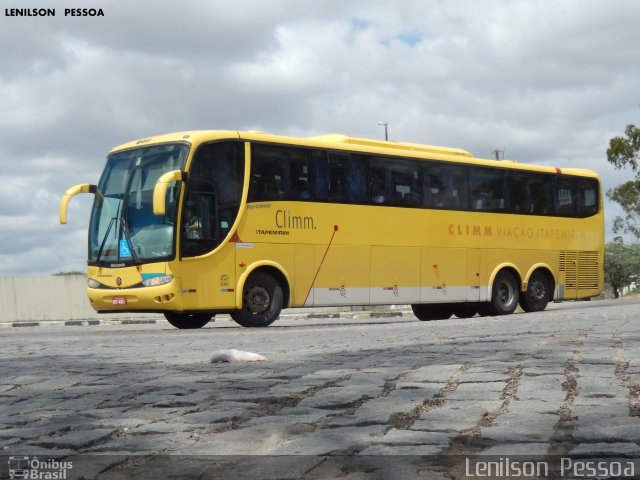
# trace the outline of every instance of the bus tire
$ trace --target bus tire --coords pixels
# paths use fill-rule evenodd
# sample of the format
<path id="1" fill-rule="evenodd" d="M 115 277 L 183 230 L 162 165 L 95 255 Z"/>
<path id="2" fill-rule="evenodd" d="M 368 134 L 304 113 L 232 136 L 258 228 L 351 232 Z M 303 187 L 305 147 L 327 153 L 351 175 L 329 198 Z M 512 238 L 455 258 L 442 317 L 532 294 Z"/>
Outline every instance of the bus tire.
<path id="1" fill-rule="evenodd" d="M 545 309 L 550 299 L 550 290 L 548 277 L 545 273 L 537 269 L 531 276 L 525 293 L 520 296 L 520 305 L 525 312 L 532 312 L 541 311 Z"/>
<path id="2" fill-rule="evenodd" d="M 414 314 L 418 319 L 422 321 L 441 320 L 450 318 L 453 312 L 453 307 L 449 304 L 412 304 L 411 306 Z"/>
<path id="3" fill-rule="evenodd" d="M 519 297 L 519 288 L 517 279 L 509 270 L 502 270 L 497 275 L 494 281 L 492 289 L 492 298 L 488 305 L 489 311 L 492 315 L 505 315 L 513 313 L 518 305 Z"/>
<path id="4" fill-rule="evenodd" d="M 470 318 L 475 316 L 478 312 L 478 305 L 474 303 L 462 303 L 454 305 L 453 310 L 453 315 L 459 318 Z"/>
<path id="5" fill-rule="evenodd" d="M 196 313 L 174 312 L 165 312 L 164 315 L 167 321 L 173 326 L 179 329 L 196 329 L 201 328 L 208 324 L 209 322 L 215 315 L 208 313 Z"/>
<path id="6" fill-rule="evenodd" d="M 243 305 L 242 309 L 232 312 L 231 316 L 235 322 L 244 327 L 267 327 L 278 318 L 283 305 L 283 293 L 280 284 L 270 275 L 266 273 L 258 271 L 251 274 L 245 283 L 243 289 Z"/>

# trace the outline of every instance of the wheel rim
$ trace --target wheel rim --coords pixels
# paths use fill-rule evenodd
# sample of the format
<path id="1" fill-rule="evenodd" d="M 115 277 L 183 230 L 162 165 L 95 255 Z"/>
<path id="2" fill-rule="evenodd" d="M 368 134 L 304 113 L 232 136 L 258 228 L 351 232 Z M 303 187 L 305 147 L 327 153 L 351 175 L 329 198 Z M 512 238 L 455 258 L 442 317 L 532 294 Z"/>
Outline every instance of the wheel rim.
<path id="1" fill-rule="evenodd" d="M 269 291 L 265 288 L 261 286 L 255 286 L 250 289 L 248 293 L 246 305 L 247 305 L 247 310 L 253 314 L 259 315 L 267 311 L 270 305 L 271 301 L 271 297 Z"/>
<path id="2" fill-rule="evenodd" d="M 510 306 L 513 302 L 515 298 L 515 291 L 512 285 L 508 282 L 501 282 L 497 290 L 497 297 L 501 305 L 506 307 Z"/>
<path id="3" fill-rule="evenodd" d="M 531 284 L 531 289 L 530 294 L 533 301 L 537 303 L 540 303 L 545 301 L 547 297 L 547 293 L 546 286 L 543 281 L 534 281 L 532 285 Z"/>

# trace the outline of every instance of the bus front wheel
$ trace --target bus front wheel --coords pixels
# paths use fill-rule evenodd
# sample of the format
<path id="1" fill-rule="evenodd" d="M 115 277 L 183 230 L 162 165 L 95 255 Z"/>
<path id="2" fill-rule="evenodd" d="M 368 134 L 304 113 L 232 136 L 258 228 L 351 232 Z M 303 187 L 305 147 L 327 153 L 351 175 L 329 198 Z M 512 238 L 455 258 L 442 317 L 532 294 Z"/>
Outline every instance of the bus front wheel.
<path id="1" fill-rule="evenodd" d="M 453 307 L 449 304 L 412 304 L 411 306 L 414 314 L 418 319 L 422 321 L 441 320 L 450 318 L 453 312 Z"/>
<path id="2" fill-rule="evenodd" d="M 245 283 L 243 290 L 243 305 L 242 309 L 232 312 L 231 316 L 235 322 L 244 327 L 266 327 L 272 323 L 278 318 L 283 305 L 283 295 L 281 285 L 270 275 L 263 272 L 256 272 L 251 274 Z"/>
<path id="3" fill-rule="evenodd" d="M 530 278 L 526 292 L 520 296 L 520 305 L 525 312 L 533 312 L 545 310 L 550 298 L 550 293 L 549 282 L 546 275 L 540 271 L 535 271 Z"/>
<path id="4" fill-rule="evenodd" d="M 173 326 L 179 329 L 195 329 L 204 327 L 214 316 L 212 313 L 195 313 L 173 312 L 165 312 L 164 315 L 167 321 Z"/>

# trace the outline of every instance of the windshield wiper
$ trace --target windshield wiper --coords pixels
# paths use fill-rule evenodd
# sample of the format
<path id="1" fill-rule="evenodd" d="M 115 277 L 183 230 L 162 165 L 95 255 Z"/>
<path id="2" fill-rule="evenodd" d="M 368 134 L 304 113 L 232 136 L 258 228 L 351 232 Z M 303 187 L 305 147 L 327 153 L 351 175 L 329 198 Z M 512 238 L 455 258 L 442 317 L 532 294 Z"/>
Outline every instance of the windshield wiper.
<path id="1" fill-rule="evenodd" d="M 125 207 L 125 203 L 123 198 L 119 211 L 118 217 L 125 239 L 129 244 L 131 255 L 135 264 L 139 265 L 141 262 L 139 257 L 135 250 L 133 243 L 131 239 L 132 233 L 130 230 L 124 214 Z"/>
<path id="2" fill-rule="evenodd" d="M 112 217 L 110 222 L 108 226 L 107 230 L 104 236 L 97 254 L 97 258 L 96 259 L 98 263 L 99 263 L 108 237 L 111 229 L 116 219 L 116 217 Z"/>

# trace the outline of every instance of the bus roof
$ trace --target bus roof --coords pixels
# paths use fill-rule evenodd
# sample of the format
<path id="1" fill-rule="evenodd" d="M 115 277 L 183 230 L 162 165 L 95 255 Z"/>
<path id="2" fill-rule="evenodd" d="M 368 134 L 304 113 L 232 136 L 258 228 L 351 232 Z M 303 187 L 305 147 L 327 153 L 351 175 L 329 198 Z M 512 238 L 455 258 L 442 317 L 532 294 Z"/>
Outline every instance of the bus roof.
<path id="1" fill-rule="evenodd" d="M 403 156 L 419 159 L 425 159 L 448 161 L 502 168 L 508 168 L 549 173 L 561 173 L 570 175 L 600 178 L 593 170 L 578 168 L 561 168 L 532 164 L 525 164 L 510 160 L 504 160 L 484 159 L 475 157 L 469 152 L 463 149 L 403 142 L 388 141 L 353 137 L 340 134 L 329 134 L 304 138 L 275 135 L 257 131 L 213 130 L 197 130 L 171 133 L 132 141 L 113 148 L 110 153 L 122 150 L 154 144 L 174 142 L 186 142 L 196 145 L 202 142 L 221 139 L 238 139 L 285 144 L 306 147 L 320 147 L 330 149 L 354 151 L 373 154 Z"/>
<path id="2" fill-rule="evenodd" d="M 359 138 L 338 134 L 330 134 L 326 135 L 309 137 L 308 140 L 330 143 L 334 143 L 350 145 L 372 147 L 377 148 L 399 150 L 410 152 L 433 153 L 466 157 L 470 158 L 474 157 L 471 153 L 462 149 L 437 146 L 418 144 L 405 142 L 385 141 Z"/>

